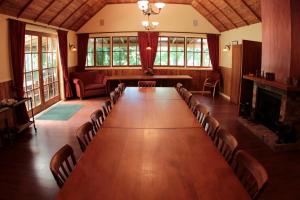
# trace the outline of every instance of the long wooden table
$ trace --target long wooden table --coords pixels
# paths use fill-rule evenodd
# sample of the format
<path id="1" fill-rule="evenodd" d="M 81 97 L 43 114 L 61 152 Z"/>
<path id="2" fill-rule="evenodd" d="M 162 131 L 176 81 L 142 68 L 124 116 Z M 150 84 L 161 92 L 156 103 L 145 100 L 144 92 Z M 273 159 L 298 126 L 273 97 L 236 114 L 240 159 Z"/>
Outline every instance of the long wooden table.
<path id="1" fill-rule="evenodd" d="M 152 199 L 228 199 L 232 200 L 251 199 L 236 177 L 231 169 L 207 135 L 203 131 L 191 112 L 179 95 L 175 98 L 176 90 L 172 88 L 148 88 L 144 89 L 132 88 L 126 88 L 125 92 L 113 108 L 111 113 L 105 121 L 102 127 L 79 161 L 74 170 L 59 193 L 57 199 Z"/>

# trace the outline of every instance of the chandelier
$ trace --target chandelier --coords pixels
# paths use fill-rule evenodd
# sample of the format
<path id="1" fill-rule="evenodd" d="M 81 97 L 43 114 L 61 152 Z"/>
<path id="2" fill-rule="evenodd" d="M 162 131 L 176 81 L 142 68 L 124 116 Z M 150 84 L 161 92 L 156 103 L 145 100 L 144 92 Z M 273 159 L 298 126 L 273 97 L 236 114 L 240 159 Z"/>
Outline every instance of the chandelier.
<path id="1" fill-rule="evenodd" d="M 139 8 L 143 13 L 144 15 L 148 15 L 148 16 L 152 15 L 156 15 L 160 13 L 161 9 L 163 9 L 165 7 L 165 3 L 160 2 L 154 3 L 155 7 L 159 10 L 157 11 L 156 11 L 152 9 L 152 5 L 150 4 L 148 0 L 139 0 L 137 3 Z"/>
<path id="2" fill-rule="evenodd" d="M 148 0 L 141 0 L 137 2 L 139 8 L 143 13 L 143 14 L 147 16 L 148 20 L 146 21 L 142 21 L 142 24 L 145 29 L 145 30 L 149 31 L 155 29 L 159 24 L 160 23 L 155 21 L 151 22 L 149 19 L 151 14 L 152 15 L 156 15 L 160 13 L 161 9 L 163 9 L 165 7 L 165 3 L 160 2 L 154 3 L 154 5 L 157 9 L 157 11 L 154 10 L 152 6 L 149 2 Z"/>

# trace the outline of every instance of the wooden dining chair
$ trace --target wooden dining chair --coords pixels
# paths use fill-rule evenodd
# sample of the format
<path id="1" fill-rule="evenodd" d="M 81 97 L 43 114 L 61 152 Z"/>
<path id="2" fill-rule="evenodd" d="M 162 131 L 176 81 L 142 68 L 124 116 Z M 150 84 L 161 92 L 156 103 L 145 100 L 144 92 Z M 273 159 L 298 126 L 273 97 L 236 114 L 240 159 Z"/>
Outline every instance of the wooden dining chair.
<path id="1" fill-rule="evenodd" d="M 187 90 L 187 91 L 184 92 L 184 94 L 183 98 L 187 105 L 191 104 L 190 103 L 191 97 L 192 97 L 192 93 L 191 92 Z"/>
<path id="2" fill-rule="evenodd" d="M 179 82 L 179 83 L 176 84 L 176 88 L 177 92 L 179 92 L 181 87 L 183 87 L 183 84 Z"/>
<path id="3" fill-rule="evenodd" d="M 215 143 L 216 133 L 219 127 L 220 126 L 218 121 L 213 117 L 209 115 L 209 116 L 206 117 L 204 123 L 204 130 L 209 137 L 211 138 L 214 143 Z"/>
<path id="4" fill-rule="evenodd" d="M 204 105 L 200 103 L 196 105 L 195 110 L 196 116 L 199 123 L 203 126 L 204 126 L 204 122 L 206 118 L 209 114 L 208 108 Z"/>
<path id="5" fill-rule="evenodd" d="M 125 83 L 120 83 L 119 82 L 118 87 L 120 87 L 122 94 L 124 92 L 125 88 L 126 88 Z"/>
<path id="6" fill-rule="evenodd" d="M 110 92 L 110 98 L 113 103 L 114 104 L 115 104 L 117 100 L 116 97 L 115 91 L 111 91 L 113 92 Z"/>
<path id="7" fill-rule="evenodd" d="M 101 109 L 97 109 L 99 110 L 94 111 L 91 115 L 90 117 L 93 125 L 94 131 L 97 132 L 100 128 L 101 127 L 104 120 L 104 114 L 102 110 Z"/>
<path id="8" fill-rule="evenodd" d="M 191 110 L 195 116 L 197 115 L 196 108 L 197 105 L 201 103 L 193 96 L 192 96 L 189 103 L 189 106 Z"/>
<path id="9" fill-rule="evenodd" d="M 156 87 L 156 81 L 138 81 L 138 87 Z"/>
<path id="10" fill-rule="evenodd" d="M 212 95 L 213 99 L 214 99 L 217 88 L 217 86 L 219 90 L 220 86 L 220 78 L 221 76 L 219 72 L 212 72 L 205 80 L 203 86 L 203 95 L 205 90 L 206 91 L 207 87 L 210 90 L 212 90 Z"/>
<path id="11" fill-rule="evenodd" d="M 68 178 L 77 162 L 76 161 L 72 147 L 69 145 L 67 144 L 65 145 L 55 153 L 51 159 L 50 163 L 50 167 L 51 173 L 52 173 L 57 184 L 61 189 L 67 179 Z"/>
<path id="12" fill-rule="evenodd" d="M 217 130 L 216 135 L 216 143 L 217 147 L 225 159 L 229 164 L 231 164 L 233 157 L 238 145 L 238 143 L 235 137 L 231 134 L 226 131 L 222 128 L 221 128 Z"/>
<path id="13" fill-rule="evenodd" d="M 239 150 L 235 155 L 233 160 L 232 165 L 231 165 L 236 175 L 251 197 L 253 199 L 258 199 L 258 198 L 265 186 L 267 181 L 268 181 L 268 175 L 264 167 L 252 156 L 245 151 L 243 150 Z"/>
<path id="14" fill-rule="evenodd" d="M 118 87 L 116 87 L 115 90 L 115 94 L 117 101 L 118 99 L 121 95 L 121 89 Z"/>
<path id="15" fill-rule="evenodd" d="M 181 87 L 179 91 L 179 95 L 180 94 L 182 98 L 184 98 L 184 94 L 189 90 L 185 89 L 187 88 Z"/>
<path id="16" fill-rule="evenodd" d="M 81 148 L 82 152 L 84 152 L 89 143 L 90 143 L 95 135 L 95 133 L 93 125 L 91 122 L 86 122 L 77 129 L 76 133 L 76 137 Z"/>
<path id="17" fill-rule="evenodd" d="M 102 105 L 102 109 L 105 117 L 107 117 L 110 112 L 112 109 L 112 104 L 110 100 L 106 100 L 104 103 L 104 105 Z"/>

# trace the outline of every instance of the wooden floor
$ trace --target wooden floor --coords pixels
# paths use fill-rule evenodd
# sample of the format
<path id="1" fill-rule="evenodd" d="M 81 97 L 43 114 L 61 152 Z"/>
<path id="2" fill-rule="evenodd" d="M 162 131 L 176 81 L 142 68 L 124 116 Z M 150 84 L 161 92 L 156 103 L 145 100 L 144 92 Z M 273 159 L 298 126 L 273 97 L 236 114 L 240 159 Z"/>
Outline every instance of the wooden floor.
<path id="1" fill-rule="evenodd" d="M 35 135 L 31 129 L 25 133 L 18 136 L 13 144 L 0 149 L 0 199 L 37 199 L 41 200 L 54 199 L 58 191 L 58 188 L 49 170 L 49 161 L 56 150 L 66 143 L 70 144 L 74 148 L 77 159 L 81 152 L 78 144 L 75 138 L 74 133 L 77 127 L 87 120 L 92 112 L 99 107 L 104 98 L 95 98 L 82 101 L 76 100 L 69 101 L 63 103 L 69 103 L 84 104 L 85 106 L 68 121 L 47 121 L 37 120 L 38 135 Z M 269 173 L 270 179 L 266 189 L 260 198 L 273 200 L 280 199 L 300 199 L 300 192 L 299 188 L 300 182 L 300 151 L 281 153 L 274 153 L 265 145 L 237 122 L 237 107 L 221 98 L 217 98 L 213 101 L 208 97 L 197 95 L 198 99 L 209 107 L 210 112 L 220 121 L 221 125 L 232 133 L 238 140 L 241 148 L 245 149 L 257 158 L 265 167 Z"/>

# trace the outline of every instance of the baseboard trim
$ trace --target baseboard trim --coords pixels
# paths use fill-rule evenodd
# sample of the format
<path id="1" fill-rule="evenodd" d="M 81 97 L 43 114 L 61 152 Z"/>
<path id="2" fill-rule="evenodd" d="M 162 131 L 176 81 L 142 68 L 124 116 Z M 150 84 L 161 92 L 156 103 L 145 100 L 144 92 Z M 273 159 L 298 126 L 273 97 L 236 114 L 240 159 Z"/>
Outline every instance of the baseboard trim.
<path id="1" fill-rule="evenodd" d="M 208 91 L 189 91 L 196 94 L 203 94 L 203 93 L 207 94 L 211 93 Z"/>
<path id="2" fill-rule="evenodd" d="M 220 93 L 220 95 L 228 101 L 230 101 L 230 96 L 227 95 L 223 93 Z"/>

